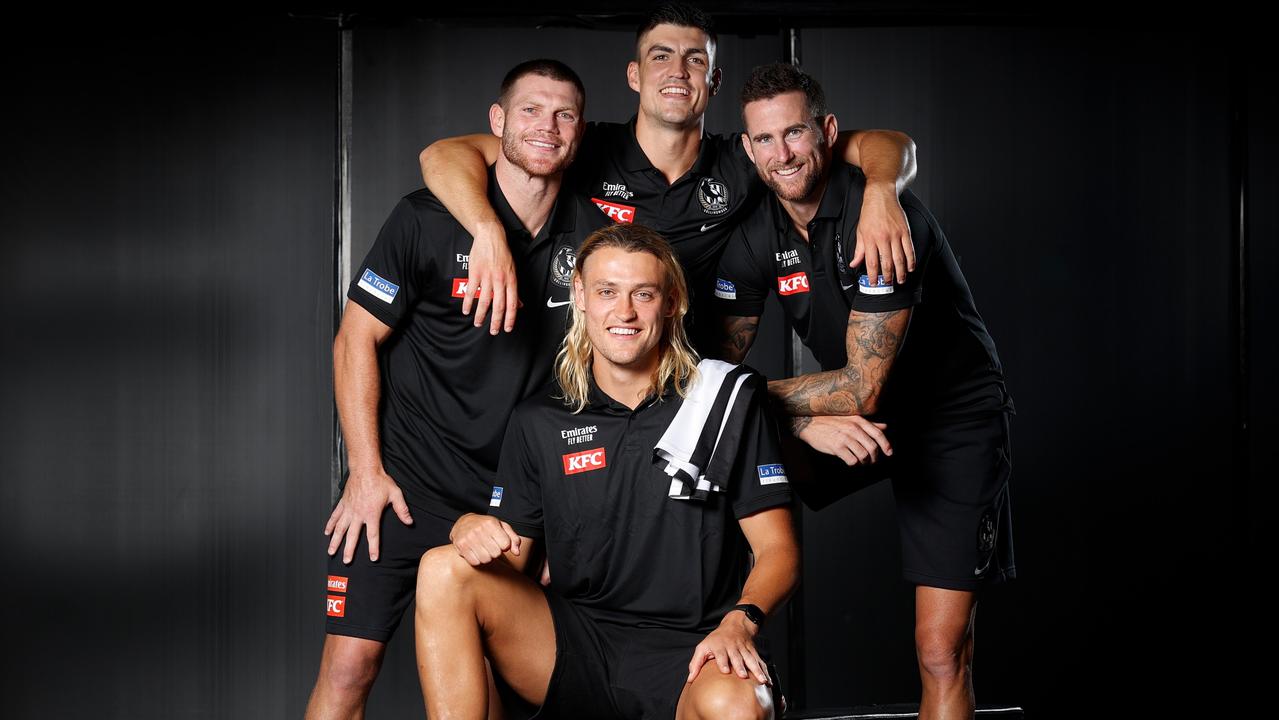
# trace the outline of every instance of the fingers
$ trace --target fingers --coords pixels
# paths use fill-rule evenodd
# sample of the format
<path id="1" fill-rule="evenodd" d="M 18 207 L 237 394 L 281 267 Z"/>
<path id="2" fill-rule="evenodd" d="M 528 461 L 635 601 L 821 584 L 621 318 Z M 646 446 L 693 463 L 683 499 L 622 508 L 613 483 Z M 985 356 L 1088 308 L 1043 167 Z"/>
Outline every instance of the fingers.
<path id="1" fill-rule="evenodd" d="M 864 245 L 860 236 L 860 234 L 858 234 L 855 240 L 855 245 L 852 259 L 849 263 L 850 268 L 856 267 L 862 263 L 865 254 Z"/>
<path id="2" fill-rule="evenodd" d="M 349 564 L 353 561 L 357 544 L 363 524 L 358 519 L 350 523 L 345 531 L 345 547 L 343 555 L 343 562 Z"/>
<path id="3" fill-rule="evenodd" d="M 895 271 L 896 280 L 898 284 L 906 283 L 907 275 L 907 264 L 900 237 L 890 242 L 892 258 Z"/>
<path id="4" fill-rule="evenodd" d="M 512 332 L 514 329 L 516 316 L 520 303 L 518 298 L 517 285 L 513 277 L 512 281 L 506 284 L 505 292 L 506 296 L 506 308 L 504 328 L 505 332 Z"/>
<path id="5" fill-rule="evenodd" d="M 904 233 L 902 237 L 902 245 L 906 259 L 908 270 L 913 273 L 916 269 L 916 256 L 913 244 L 913 239 L 909 225 L 907 224 L 904 229 Z"/>
<path id="6" fill-rule="evenodd" d="M 883 431 L 886 427 L 885 423 L 872 422 L 860 416 L 855 416 L 861 430 L 875 443 L 876 447 L 886 455 L 891 456 L 893 451 L 890 443 Z"/>
<path id="7" fill-rule="evenodd" d="M 745 669 L 760 683 L 766 685 L 771 685 L 771 679 L 767 670 L 767 666 L 754 647 L 744 648 L 741 654 Z M 748 677 L 745 674 L 741 677 Z"/>
<path id="8" fill-rule="evenodd" d="M 350 521 L 346 516 L 345 511 L 341 509 L 343 504 L 339 503 L 339 509 L 335 510 L 335 515 L 341 511 L 341 515 L 335 521 L 331 520 L 334 526 L 327 553 L 331 556 L 336 553 L 349 526 Z"/>
<path id="9" fill-rule="evenodd" d="M 393 510 L 402 522 L 407 525 L 413 524 L 413 519 L 410 512 L 401 490 L 397 487 L 394 491 L 390 493 L 390 500 Z"/>
<path id="10" fill-rule="evenodd" d="M 340 501 L 331 514 L 324 527 L 324 534 L 329 537 L 335 528 L 341 514 L 343 506 Z M 329 553 L 331 556 L 337 547 L 331 544 Z"/>
<path id="11" fill-rule="evenodd" d="M 505 532 L 510 542 L 508 546 L 513 555 L 520 556 L 520 546 L 521 540 L 519 536 L 508 523 L 502 521 L 500 524 L 501 529 Z"/>
<path id="12" fill-rule="evenodd" d="M 482 327 L 493 300 L 493 294 L 491 284 L 486 279 L 481 281 L 481 286 L 477 288 L 478 292 L 474 322 L 475 327 Z M 470 291 L 469 282 L 468 284 L 468 292 Z"/>
<path id="13" fill-rule="evenodd" d="M 689 664 L 689 674 L 685 683 L 692 683 L 699 674 L 702 667 L 707 661 L 714 658 L 714 653 L 708 650 L 705 643 L 700 643 L 695 649 L 691 660 Z"/>
<path id="14" fill-rule="evenodd" d="M 476 291 L 480 284 L 480 279 L 472 261 L 468 273 L 468 278 L 463 296 L 462 309 L 463 315 L 469 315 L 476 295 Z"/>
<path id="15" fill-rule="evenodd" d="M 370 561 L 376 562 L 379 558 L 380 546 L 380 522 L 368 523 L 365 527 L 368 539 Z M 358 531 L 355 536 L 358 543 Z"/>
<path id="16" fill-rule="evenodd" d="M 874 286 L 878 284 L 879 276 L 881 274 L 880 261 L 880 256 L 877 248 L 873 247 L 869 247 L 866 252 L 864 261 L 869 285 Z"/>
<path id="17" fill-rule="evenodd" d="M 551 583 L 551 573 L 549 563 L 549 557 L 543 561 L 540 583 L 543 586 L 549 586 Z"/>

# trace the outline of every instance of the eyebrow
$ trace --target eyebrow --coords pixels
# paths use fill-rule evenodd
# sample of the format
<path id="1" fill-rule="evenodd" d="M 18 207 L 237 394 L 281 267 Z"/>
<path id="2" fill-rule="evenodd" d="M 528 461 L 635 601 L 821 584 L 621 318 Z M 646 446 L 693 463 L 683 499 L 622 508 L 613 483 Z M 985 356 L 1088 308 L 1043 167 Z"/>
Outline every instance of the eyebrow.
<path id="1" fill-rule="evenodd" d="M 668 46 L 662 45 L 653 45 L 648 48 L 646 54 L 651 54 L 655 52 L 675 53 L 674 49 Z M 696 54 L 705 55 L 710 55 L 704 48 L 689 48 L 684 53 L 685 56 Z"/>
<path id="2" fill-rule="evenodd" d="M 808 130 L 812 128 L 806 123 L 797 123 L 783 129 L 782 134 L 787 134 L 791 131 L 797 129 L 803 129 Z M 751 137 L 752 141 L 760 140 L 769 137 L 770 133 L 765 132 L 754 135 Z"/>

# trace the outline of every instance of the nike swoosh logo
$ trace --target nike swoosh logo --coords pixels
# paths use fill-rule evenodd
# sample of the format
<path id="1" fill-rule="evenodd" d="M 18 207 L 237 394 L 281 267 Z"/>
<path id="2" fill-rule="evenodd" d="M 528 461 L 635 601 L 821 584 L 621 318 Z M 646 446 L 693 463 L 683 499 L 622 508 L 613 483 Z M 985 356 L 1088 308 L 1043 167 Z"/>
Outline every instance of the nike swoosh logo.
<path id="1" fill-rule="evenodd" d="M 705 232 L 710 229 L 722 224 L 723 221 L 715 223 L 702 225 L 700 231 Z"/>
<path id="2" fill-rule="evenodd" d="M 548 298 L 546 303 L 548 308 L 555 308 L 567 305 L 572 301 L 568 300 L 556 302 L 552 298 Z"/>
<path id="3" fill-rule="evenodd" d="M 856 287 L 856 283 L 845 285 L 841 283 L 841 288 L 846 291 L 847 290 Z"/>

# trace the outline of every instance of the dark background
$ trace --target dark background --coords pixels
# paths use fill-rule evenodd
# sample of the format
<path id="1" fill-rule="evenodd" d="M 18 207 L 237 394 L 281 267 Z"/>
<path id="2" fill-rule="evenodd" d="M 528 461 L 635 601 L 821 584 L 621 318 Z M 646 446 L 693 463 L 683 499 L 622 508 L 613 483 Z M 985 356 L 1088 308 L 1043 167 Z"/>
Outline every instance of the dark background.
<path id="1" fill-rule="evenodd" d="M 627 120 L 636 103 L 623 78 L 636 6 L 566 8 L 560 17 L 502 3 L 430 18 L 311 10 L 247 15 L 210 9 L 182 17 L 20 12 L 9 20 L 0 221 L 9 280 L 0 285 L 3 330 L 0 510 L 8 668 L 0 677 L 4 717 L 300 717 L 314 679 L 323 632 L 324 536 L 334 474 L 330 346 L 338 291 L 341 25 L 350 39 L 350 253 L 357 264 L 398 197 L 420 186 L 415 154 L 440 135 L 481 131 L 501 74 L 516 61 L 543 54 L 567 60 L 586 79 L 591 119 Z M 823 81 L 842 126 L 906 130 L 920 147 L 916 190 L 945 227 L 1004 361 L 1015 402 L 1014 521 L 1021 580 L 986 595 L 979 609 L 976 681 L 982 703 L 1024 705 L 1030 717 L 1099 717 L 1208 706 L 1251 710 L 1257 695 L 1242 654 L 1262 641 L 1265 612 L 1255 581 L 1263 468 L 1273 459 L 1274 343 L 1278 110 L 1253 19 L 1219 10 L 1216 20 L 1123 16 L 1078 5 L 1061 17 L 1007 4 L 935 3 L 707 3 L 721 14 L 725 95 L 712 102 L 708 131 L 737 130 L 736 90 L 752 65 L 788 57 L 787 28 L 798 28 L 801 63 Z M 811 708 L 916 700 L 911 589 L 900 581 L 890 488 L 878 486 L 805 519 L 804 627 L 791 683 Z M 373 695 L 370 717 L 412 717 L 421 711 L 408 633 L 401 631 Z M 754 362 L 778 370 L 790 342 L 774 316 Z"/>

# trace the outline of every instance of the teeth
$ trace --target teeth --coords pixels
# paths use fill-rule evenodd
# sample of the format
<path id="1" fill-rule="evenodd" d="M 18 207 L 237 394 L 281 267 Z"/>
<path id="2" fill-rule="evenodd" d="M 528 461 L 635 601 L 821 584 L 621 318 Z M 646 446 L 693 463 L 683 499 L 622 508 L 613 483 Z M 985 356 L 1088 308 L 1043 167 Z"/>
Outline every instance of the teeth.
<path id="1" fill-rule="evenodd" d="M 534 140 L 530 140 L 529 143 L 537 147 L 552 149 L 557 147 L 553 144 Z"/>
<path id="2" fill-rule="evenodd" d="M 638 329 L 626 328 L 609 328 L 608 332 L 611 334 L 620 335 L 633 335 L 639 333 Z"/>
<path id="3" fill-rule="evenodd" d="M 676 94 L 685 96 L 689 94 L 688 90 L 684 88 L 674 87 L 666 87 L 668 88 L 663 88 L 660 92 L 665 95 L 671 95 Z"/>
<path id="4" fill-rule="evenodd" d="M 782 169 L 775 171 L 778 174 L 784 176 L 790 176 L 796 173 L 800 168 L 800 166 L 796 166 L 786 169 Z"/>

